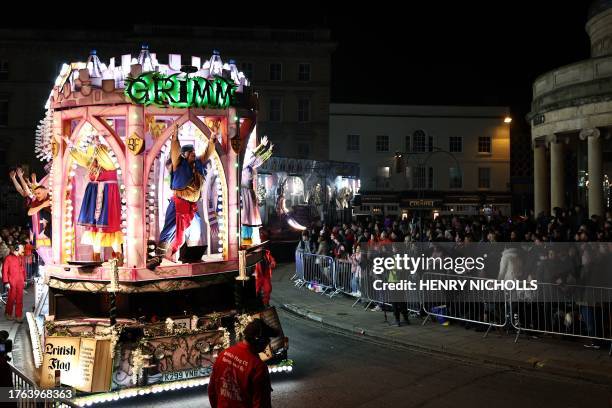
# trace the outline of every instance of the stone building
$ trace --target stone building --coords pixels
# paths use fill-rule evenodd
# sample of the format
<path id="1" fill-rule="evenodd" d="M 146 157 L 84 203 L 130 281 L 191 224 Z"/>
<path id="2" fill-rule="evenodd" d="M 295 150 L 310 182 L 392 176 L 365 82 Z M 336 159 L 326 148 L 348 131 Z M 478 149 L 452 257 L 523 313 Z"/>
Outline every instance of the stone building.
<path id="1" fill-rule="evenodd" d="M 534 209 L 536 214 L 549 211 L 557 207 L 581 205 L 588 209 L 588 215 L 604 215 L 604 209 L 610 207 L 610 197 L 609 178 L 612 174 L 612 142 L 609 137 L 612 124 L 612 0 L 597 0 L 590 5 L 586 27 L 591 43 L 591 58 L 552 70 L 539 76 L 533 83 L 533 98 L 531 111 L 528 115 L 534 152 Z"/>
<path id="2" fill-rule="evenodd" d="M 510 167 L 510 139 L 509 108 L 502 106 L 440 106 L 345 104 L 332 103 L 330 107 L 329 151 L 331 160 L 359 163 L 361 203 L 354 213 L 365 215 L 406 215 L 415 210 L 441 214 L 479 215 L 498 211 L 508 216 L 511 212 Z"/>

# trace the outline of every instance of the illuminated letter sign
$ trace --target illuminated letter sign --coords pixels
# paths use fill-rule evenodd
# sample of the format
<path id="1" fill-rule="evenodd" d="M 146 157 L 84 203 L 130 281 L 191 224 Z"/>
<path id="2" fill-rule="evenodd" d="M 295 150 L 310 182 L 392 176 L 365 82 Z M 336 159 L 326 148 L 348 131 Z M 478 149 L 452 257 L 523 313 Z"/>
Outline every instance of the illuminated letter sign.
<path id="1" fill-rule="evenodd" d="M 128 99 L 135 104 L 177 107 L 181 108 L 194 107 L 227 108 L 233 104 L 236 86 L 233 81 L 220 77 L 209 79 L 198 77 L 187 78 L 178 76 L 181 74 L 164 75 L 157 72 L 150 72 L 142 74 L 136 78 L 129 78 L 126 82 L 125 94 Z"/>

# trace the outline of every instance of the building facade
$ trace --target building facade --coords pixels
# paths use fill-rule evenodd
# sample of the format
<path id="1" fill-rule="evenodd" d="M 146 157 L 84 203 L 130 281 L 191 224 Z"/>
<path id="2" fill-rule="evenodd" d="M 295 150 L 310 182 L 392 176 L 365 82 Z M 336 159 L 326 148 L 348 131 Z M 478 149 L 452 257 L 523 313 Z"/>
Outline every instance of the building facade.
<path id="1" fill-rule="evenodd" d="M 510 124 L 503 121 L 508 117 L 509 107 L 416 106 L 380 105 L 332 104 L 330 108 L 330 160 L 360 163 L 361 205 L 355 209 L 357 214 L 407 214 L 412 210 L 429 210 L 435 213 L 475 214 L 498 210 L 505 214 L 510 214 Z"/>
<path id="2" fill-rule="evenodd" d="M 24 163 L 40 170 L 41 166 L 33 156 L 34 132 L 39 121 L 45 115 L 44 107 L 49 91 L 64 62 L 72 60 L 85 60 L 93 48 L 104 62 L 130 49 L 136 56 L 143 44 L 148 44 L 151 51 L 162 60 L 170 53 L 210 56 L 213 50 L 219 50 L 224 60 L 235 59 L 259 96 L 258 132 L 269 136 L 275 145 L 275 153 L 285 156 L 324 160 L 328 158 L 328 110 L 330 97 L 331 57 L 335 44 L 331 41 L 329 29 L 300 30 L 137 25 L 128 30 L 78 30 L 0 29 L 0 141 L 0 173 L 6 173 L 6 166 Z"/>
<path id="3" fill-rule="evenodd" d="M 558 68 L 543 74 L 534 81 L 532 109 L 528 116 L 531 126 L 531 134 L 534 153 L 534 210 L 536 214 L 552 211 L 556 207 L 581 205 L 588 209 L 588 215 L 604 216 L 605 208 L 610 208 L 610 195 L 609 178 L 612 174 L 612 143 L 609 138 L 612 125 L 612 0 L 600 0 L 593 2 L 589 10 L 586 30 L 591 40 L 591 58 L 586 60 Z"/>

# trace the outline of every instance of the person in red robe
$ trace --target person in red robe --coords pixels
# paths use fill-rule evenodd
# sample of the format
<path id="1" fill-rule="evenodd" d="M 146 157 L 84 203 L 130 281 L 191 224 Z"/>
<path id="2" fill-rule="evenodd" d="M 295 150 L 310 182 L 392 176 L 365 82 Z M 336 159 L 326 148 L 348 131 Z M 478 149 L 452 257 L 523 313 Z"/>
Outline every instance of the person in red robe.
<path id="1" fill-rule="evenodd" d="M 21 243 L 13 247 L 10 254 L 5 258 L 2 269 L 2 279 L 4 287 L 8 289 L 8 297 L 5 312 L 5 316 L 7 320 L 13 320 L 13 308 L 14 310 L 14 317 L 20 324 L 23 320 L 23 294 L 26 277 L 23 259 L 24 251 L 24 247 Z"/>
<path id="2" fill-rule="evenodd" d="M 262 300 L 265 307 L 269 306 L 270 298 L 272 287 L 271 281 L 272 271 L 276 266 L 276 262 L 270 251 L 266 249 L 264 253 L 264 256 L 262 261 L 256 264 L 255 270 L 256 282 L 256 293 L 258 296 L 261 292 Z"/>

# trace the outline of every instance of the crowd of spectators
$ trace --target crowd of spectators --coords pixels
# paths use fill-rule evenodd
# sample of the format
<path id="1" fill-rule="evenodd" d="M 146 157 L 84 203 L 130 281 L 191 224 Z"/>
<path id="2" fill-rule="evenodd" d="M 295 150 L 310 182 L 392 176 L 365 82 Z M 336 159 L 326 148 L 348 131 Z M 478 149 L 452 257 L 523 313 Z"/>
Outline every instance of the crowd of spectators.
<path id="1" fill-rule="evenodd" d="M 542 283 L 557 285 L 553 288 L 548 287 L 549 293 L 560 305 L 555 307 L 543 306 L 539 294 L 520 293 L 522 302 L 517 311 L 522 325 L 543 331 L 571 330 L 574 334 L 585 333 L 589 336 L 601 335 L 603 329 L 612 333 L 612 317 L 602 309 L 602 304 L 607 308 L 612 301 L 612 275 L 608 267 L 612 262 L 612 212 L 608 211 L 604 217 L 588 216 L 582 207 L 568 209 L 556 208 L 551 215 L 507 217 L 499 214 L 471 216 L 444 215 L 434 218 L 413 218 L 381 217 L 330 225 L 313 224 L 304 232 L 296 250 L 306 253 L 329 256 L 341 262 L 350 262 L 352 266 L 351 295 L 360 296 L 363 284 L 361 271 L 364 247 L 375 252 L 394 246 L 385 244 L 407 242 L 426 242 L 441 247 L 435 243 L 449 243 L 445 247 L 463 247 L 467 243 L 499 243 L 486 246 L 490 264 L 489 275 L 472 275 L 477 277 L 504 280 L 536 279 Z M 500 309 L 481 302 L 481 305 L 472 305 L 470 319 L 479 321 L 501 313 Z M 588 298 L 572 286 L 611 288 L 596 293 L 597 299 Z M 447 302 L 449 309 L 465 307 L 450 297 Z M 607 322 L 595 327 L 595 319 Z M 331 278 L 323 270 L 322 280 Z M 399 317 L 396 312 L 396 320 L 399 325 Z M 446 310 L 453 314 L 457 310 Z"/>
<path id="2" fill-rule="evenodd" d="M 440 216 L 421 220 L 416 217 L 409 219 L 400 219 L 390 216 L 333 225 L 319 224 L 314 223 L 302 233 L 302 239 L 297 248 L 310 253 L 332 256 L 336 258 L 346 258 L 352 254 L 357 245 L 362 244 L 401 242 L 514 242 L 612 242 L 612 212 L 608 211 L 604 218 L 594 216 L 588 217 L 581 207 L 570 209 L 557 208 L 552 215 L 541 214 L 537 217 L 510 217 L 498 215 L 458 216 Z"/>

